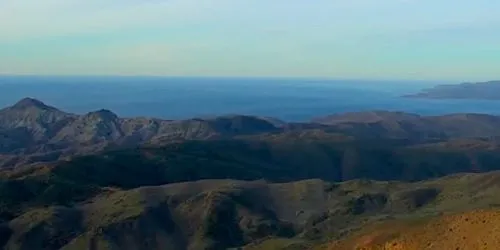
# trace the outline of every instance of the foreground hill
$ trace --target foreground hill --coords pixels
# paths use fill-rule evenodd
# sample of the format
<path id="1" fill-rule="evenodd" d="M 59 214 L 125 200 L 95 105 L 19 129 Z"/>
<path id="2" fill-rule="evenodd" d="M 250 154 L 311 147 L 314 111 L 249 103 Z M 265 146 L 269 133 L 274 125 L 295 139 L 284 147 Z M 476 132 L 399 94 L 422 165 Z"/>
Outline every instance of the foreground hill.
<path id="1" fill-rule="evenodd" d="M 374 250 L 380 249 L 395 250 L 414 250 L 427 249 L 431 250 L 452 249 L 472 250 L 479 249 L 497 249 L 500 244 L 500 209 L 489 209 L 485 210 L 474 210 L 469 212 L 455 213 L 434 217 L 419 219 L 407 219 L 378 223 L 369 226 L 347 239 L 327 244 L 322 249 L 341 250 L 359 249 Z"/>
<path id="2" fill-rule="evenodd" d="M 391 223 L 396 220 L 403 222 L 409 219 L 420 221 L 431 221 L 445 213 L 452 213 L 477 209 L 495 209 L 500 203 L 498 196 L 500 173 L 458 175 L 430 181 L 414 183 L 365 181 L 357 180 L 339 183 L 334 183 L 315 180 L 276 184 L 259 181 L 208 180 L 159 186 L 142 187 L 135 189 L 111 189 L 102 187 L 93 195 L 80 201 L 72 200 L 75 196 L 67 196 L 64 206 L 59 203 L 64 197 L 49 189 L 42 195 L 15 204 L 32 204 L 26 208 L 20 208 L 17 213 L 1 225 L 0 240 L 4 249 L 220 249 L 245 246 L 249 249 L 280 249 L 284 246 L 299 250 L 321 245 L 327 241 L 348 239 L 358 232 L 362 233 L 378 223 Z M 419 229 L 408 226 L 407 236 L 403 234 L 389 239 L 406 244 L 407 239 L 414 239 Z M 467 228 L 458 224 L 452 228 L 461 234 L 447 233 L 458 240 Z M 473 225 L 494 218 L 484 216 L 469 222 Z M 8 201 L 5 190 L 5 184 L 2 188 L 2 201 Z M 422 238 L 422 242 L 432 238 L 430 234 Z M 498 233 L 492 231 L 491 238 Z"/>
<path id="3" fill-rule="evenodd" d="M 454 85 L 439 85 L 435 87 L 428 89 L 422 91 L 422 92 L 413 95 L 409 95 L 406 97 L 419 98 L 446 99 L 467 99 L 500 100 L 500 81 L 488 81 L 490 82 L 469 83 L 465 83 Z"/>

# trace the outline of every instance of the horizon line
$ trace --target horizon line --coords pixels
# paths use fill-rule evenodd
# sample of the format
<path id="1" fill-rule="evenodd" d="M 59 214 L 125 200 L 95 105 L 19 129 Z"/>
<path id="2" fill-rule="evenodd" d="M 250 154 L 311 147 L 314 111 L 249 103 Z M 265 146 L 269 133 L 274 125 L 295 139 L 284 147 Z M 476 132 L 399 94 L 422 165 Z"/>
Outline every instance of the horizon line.
<path id="1" fill-rule="evenodd" d="M 194 76 L 180 75 L 147 75 L 137 74 L 131 75 L 109 74 L 96 75 L 88 74 L 81 75 L 75 74 L 0 74 L 0 78 L 6 77 L 19 78 L 94 78 L 148 78 L 195 79 L 256 79 L 296 80 L 321 81 L 382 81 L 395 82 L 399 81 L 412 82 L 435 82 L 441 82 L 445 83 L 456 82 L 457 84 L 469 82 L 468 83 L 495 81 L 497 80 L 468 80 L 446 79 L 415 79 L 393 78 L 388 77 L 380 78 L 377 77 L 371 78 L 341 77 L 306 76 L 247 76 L 243 75 L 239 76 L 228 76 L 220 75 L 222 76 L 208 75 L 205 76 L 201 75 Z"/>

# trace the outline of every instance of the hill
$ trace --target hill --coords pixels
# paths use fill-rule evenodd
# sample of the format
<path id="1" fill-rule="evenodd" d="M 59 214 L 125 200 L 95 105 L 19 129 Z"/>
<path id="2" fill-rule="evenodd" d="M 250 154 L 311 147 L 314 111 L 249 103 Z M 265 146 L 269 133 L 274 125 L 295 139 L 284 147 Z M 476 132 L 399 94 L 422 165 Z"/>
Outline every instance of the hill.
<path id="1" fill-rule="evenodd" d="M 47 178 L 56 178 L 80 185 L 94 184 L 122 188 L 132 188 L 206 179 L 268 180 L 274 182 L 286 182 L 310 179 L 321 179 L 325 181 L 344 181 L 356 179 L 415 181 L 425 180 L 462 172 L 484 172 L 499 170 L 500 150 L 498 141 L 483 139 L 454 140 L 416 145 L 401 140 L 357 140 L 351 137 L 315 131 L 303 132 L 295 132 L 239 138 L 202 141 L 189 141 L 173 143 L 160 147 L 143 147 L 102 152 L 87 156 L 74 157 L 66 160 L 33 167 L 21 167 L 17 169 L 3 171 L 7 176 L 28 175 L 32 172 Z"/>
<path id="2" fill-rule="evenodd" d="M 395 250 L 404 249 L 408 250 L 433 249 L 460 249 L 464 250 L 485 249 L 497 249 L 500 242 L 500 210 L 496 209 L 489 209 L 485 210 L 475 210 L 468 212 L 454 213 L 441 216 L 416 220 L 408 220 L 384 222 L 364 229 L 354 237 L 329 244 L 323 248 L 334 250 L 361 249 L 371 250 L 382 249 Z"/>
<path id="3" fill-rule="evenodd" d="M 499 136 L 498 124 L 500 126 L 500 117 L 491 115 L 482 114 L 464 113 L 450 114 L 438 116 L 423 116 L 401 112 L 377 111 L 370 111 L 366 112 L 358 112 L 339 114 L 313 119 L 313 124 L 320 124 L 343 133 L 356 136 L 379 138 L 402 138 L 409 139 L 413 141 L 424 141 L 457 138 L 486 137 L 494 137 Z"/>
<path id="4" fill-rule="evenodd" d="M 491 100 L 500 100 L 500 81 L 488 81 L 490 82 L 469 83 L 465 83 L 453 85 L 439 85 L 430 89 L 426 89 L 416 94 L 406 96 L 406 97 L 417 98 L 447 99 L 468 99 Z"/>
<path id="5" fill-rule="evenodd" d="M 500 173 L 458 175 L 419 183 L 362 181 L 358 180 L 336 183 L 313 180 L 285 183 L 270 183 L 263 181 L 210 180 L 126 189 L 113 189 L 101 187 L 95 194 L 79 201 L 73 200 L 75 196 L 66 196 L 66 203 L 59 203 L 65 198 L 52 190 L 46 190 L 43 194 L 14 204 L 30 204 L 2 224 L 0 239 L 6 249 L 222 249 L 245 246 L 249 249 L 263 249 L 267 246 L 286 246 L 306 249 L 335 239 L 348 241 L 349 237 L 366 232 L 376 232 L 370 227 L 382 223 L 404 222 L 408 220 L 433 221 L 444 214 L 479 209 L 495 209 L 500 203 L 497 195 Z M 407 239 L 413 239 L 411 226 L 405 226 L 408 230 L 408 236 L 401 235 L 393 239 L 403 243 Z M 482 216 L 469 222 L 474 225 L 494 218 Z M 0 188 L 3 202 L 7 200 L 9 193 L 4 185 Z M 467 229 L 458 223 L 454 228 L 458 230 Z M 452 234 L 457 239 L 463 236 Z M 21 182 L 29 179 L 16 179 Z"/>

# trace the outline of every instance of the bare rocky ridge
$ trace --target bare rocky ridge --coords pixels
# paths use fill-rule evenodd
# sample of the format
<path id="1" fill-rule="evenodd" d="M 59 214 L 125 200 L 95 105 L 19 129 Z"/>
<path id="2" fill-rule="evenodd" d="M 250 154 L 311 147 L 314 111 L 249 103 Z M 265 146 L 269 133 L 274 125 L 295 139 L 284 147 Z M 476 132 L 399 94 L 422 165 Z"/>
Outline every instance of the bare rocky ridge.
<path id="1" fill-rule="evenodd" d="M 309 133 L 313 130 L 328 134 L 335 133 L 364 138 L 397 138 L 421 143 L 452 138 L 492 137 L 500 136 L 500 117 L 480 114 L 455 114 L 440 116 L 423 116 L 400 112 L 376 111 L 339 114 L 315 119 L 308 123 L 288 123 L 271 118 L 236 115 L 171 121 L 152 118 L 120 118 L 110 110 L 100 110 L 81 115 L 64 112 L 35 99 L 25 98 L 12 106 L 0 110 L 0 168 L 19 166 L 59 160 L 77 155 L 90 154 L 109 149 L 150 145 L 157 146 L 185 140 L 204 140 L 259 135 L 271 133 L 287 133 L 291 131 Z"/>
<path id="2" fill-rule="evenodd" d="M 81 115 L 77 115 L 64 112 L 31 98 L 25 98 L 12 106 L 4 109 L 0 110 L 0 160 L 0 167 L 8 167 L 40 161 L 50 161 L 59 159 L 66 156 L 96 152 L 110 147 L 125 146 L 137 146 L 143 144 L 162 144 L 178 140 L 207 139 L 223 136 L 229 136 L 239 134 L 248 134 L 277 131 L 276 127 L 268 121 L 254 117 L 246 116 L 220 117 L 209 119 L 196 119 L 176 121 L 172 121 L 150 118 L 120 118 L 110 110 L 100 110 Z"/>

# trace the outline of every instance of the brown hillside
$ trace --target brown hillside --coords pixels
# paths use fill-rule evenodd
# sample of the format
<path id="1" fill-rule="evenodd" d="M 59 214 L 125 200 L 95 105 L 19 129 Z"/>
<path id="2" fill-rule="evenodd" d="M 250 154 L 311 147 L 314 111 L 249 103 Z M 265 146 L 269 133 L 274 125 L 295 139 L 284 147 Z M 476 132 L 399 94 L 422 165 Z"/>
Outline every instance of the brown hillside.
<path id="1" fill-rule="evenodd" d="M 155 186 L 145 185 L 130 189 L 138 184 L 145 177 L 134 172 L 128 173 L 129 177 L 110 179 L 89 178 L 68 179 L 69 175 L 51 175 L 48 168 L 37 171 L 20 171 L 4 176 L 0 186 L 0 248 L 7 250 L 40 249 L 64 249 L 68 250 L 95 249 L 152 250 L 156 249 L 189 250 L 227 249 L 244 247 L 249 250 L 304 249 L 335 240 L 340 241 L 327 247 L 340 250 L 365 245 L 377 250 L 396 241 L 396 246 L 416 246 L 408 249 L 421 249 L 418 244 L 434 241 L 444 235 L 449 242 L 476 241 L 484 237 L 468 238 L 472 233 L 487 228 L 494 230 L 500 216 L 472 216 L 432 220 L 442 215 L 482 209 L 490 211 L 499 207 L 500 172 L 477 174 L 460 174 L 432 180 L 412 183 L 362 180 L 332 183 L 319 180 L 308 180 L 285 183 L 272 183 L 264 181 L 204 180 Z M 436 245 L 436 249 L 454 249 Z M 493 235 L 489 231 L 484 231 L 484 235 Z M 412 239 L 424 239 L 415 243 Z M 456 227 L 453 221 L 460 222 Z M 405 233 L 398 235 L 399 230 Z"/>
<path id="2" fill-rule="evenodd" d="M 434 249 L 438 250 L 447 249 L 457 250 L 498 249 L 500 245 L 500 210 L 477 210 L 470 212 L 448 215 L 437 218 L 431 218 L 418 221 L 394 222 L 388 222 L 366 228 L 359 234 L 350 239 L 332 244 L 326 249 L 337 250 L 352 249 L 375 250 L 383 249 L 390 250 L 411 250 Z"/>

